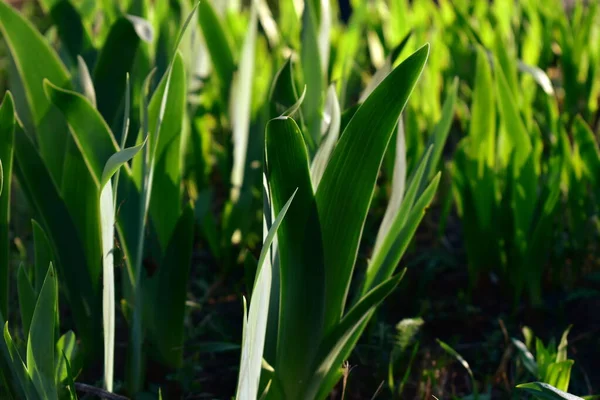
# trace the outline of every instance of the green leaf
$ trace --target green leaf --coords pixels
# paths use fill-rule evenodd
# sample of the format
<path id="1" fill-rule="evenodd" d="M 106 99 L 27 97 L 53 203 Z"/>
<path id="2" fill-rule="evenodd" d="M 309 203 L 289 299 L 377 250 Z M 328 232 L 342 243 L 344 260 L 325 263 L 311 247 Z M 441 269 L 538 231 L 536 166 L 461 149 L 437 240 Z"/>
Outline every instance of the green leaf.
<path id="1" fill-rule="evenodd" d="M 152 186 L 152 196 L 150 202 L 150 215 L 162 249 L 166 249 L 181 212 L 182 192 L 181 184 L 183 169 L 183 155 L 181 146 L 186 100 L 186 81 L 185 66 L 181 53 L 177 52 L 172 65 L 172 71 L 169 77 L 165 75 L 151 98 L 149 106 L 149 132 L 155 132 L 159 129 L 156 147 L 156 165 L 154 170 Z M 163 117 L 159 120 L 161 109 L 161 103 L 166 95 L 166 100 Z M 165 93 L 168 78 L 168 93 Z"/>
<path id="2" fill-rule="evenodd" d="M 515 388 L 525 391 L 542 400 L 582 400 L 582 398 L 565 392 L 558 389 L 548 384 L 540 382 L 534 382 L 532 383 L 520 384 Z"/>
<path id="3" fill-rule="evenodd" d="M 286 117 L 280 117 L 270 121 L 267 125 L 265 151 L 267 177 L 270 187 L 274 213 L 280 213 L 288 199 L 297 191 L 293 202 L 278 231 L 280 291 L 279 321 L 275 370 L 284 391 L 290 394 L 298 394 L 302 392 L 302 384 L 312 373 L 311 369 L 323 331 L 324 293 L 324 267 L 320 239 L 320 234 L 316 203 L 312 187 L 308 162 L 308 155 L 302 134 L 293 119 Z"/>
<path id="4" fill-rule="evenodd" d="M 590 128 L 581 116 L 577 116 L 574 121 L 573 134 L 573 140 L 576 146 L 577 151 L 583 162 L 583 168 L 587 177 L 596 184 L 600 181 L 600 150 L 594 134 Z"/>
<path id="5" fill-rule="evenodd" d="M 320 136 L 321 119 L 323 99 L 324 83 L 325 85 L 324 73 L 322 70 L 319 50 L 318 25 L 317 10 L 314 9 L 316 2 L 308 1 L 305 4 L 302 20 L 302 42 L 300 56 L 304 82 L 307 88 L 306 98 L 302 107 L 303 116 L 309 133 L 307 136 L 312 139 L 312 143 L 317 144 Z"/>
<path id="6" fill-rule="evenodd" d="M 517 350 L 524 367 L 534 376 L 537 378 L 538 376 L 538 367 L 535 358 L 524 343 L 518 340 L 513 338 L 512 341 L 513 345 L 515 346 Z"/>
<path id="7" fill-rule="evenodd" d="M 498 96 L 498 105 L 500 113 L 509 141 L 508 145 L 510 149 L 514 150 L 514 167 L 515 171 L 520 171 L 532 150 L 531 140 L 520 115 L 517 103 L 502 69 L 496 67 L 496 88 Z"/>
<path id="8" fill-rule="evenodd" d="M 156 275 L 151 278 L 155 280 L 155 289 L 146 298 L 152 308 L 152 321 L 150 325 L 152 339 L 158 350 L 160 360 L 167 366 L 175 369 L 181 367 L 183 362 L 184 328 L 184 321 L 187 293 L 187 286 L 191 265 L 194 230 L 194 212 L 191 206 L 186 206 L 178 220 L 165 252 L 164 257 Z"/>
<path id="9" fill-rule="evenodd" d="M 362 92 L 359 99 L 359 103 L 363 103 L 366 99 L 385 78 L 392 70 L 394 64 L 404 48 L 405 48 L 408 42 L 412 35 L 412 31 L 409 31 L 397 46 L 392 50 L 390 54 L 386 59 L 383 65 L 377 69 L 365 88 Z"/>
<path id="10" fill-rule="evenodd" d="M 219 79 L 224 93 L 229 93 L 229 88 L 236 68 L 232 51 L 229 43 L 222 23 L 216 13 L 210 1 L 201 1 L 198 12 L 199 22 L 210 56 L 215 72 Z"/>
<path id="11" fill-rule="evenodd" d="M 35 307 L 28 339 L 27 348 L 27 368 L 37 392 L 44 398 L 49 400 L 58 399 L 55 383 L 54 356 L 55 346 L 54 337 L 55 323 L 56 319 L 57 289 L 55 273 L 54 268 L 50 265 Z"/>
<path id="12" fill-rule="evenodd" d="M 240 370 L 236 395 L 236 399 L 252 399 L 257 398 L 266 332 L 269 309 L 272 274 L 272 270 L 269 253 L 273 240 L 294 198 L 296 191 L 282 208 L 270 228 L 264 242 L 258 261 L 256 278 L 252 293 L 254 293 L 250 305 L 248 319 L 245 318 L 242 351 L 240 363 Z"/>
<path id="13" fill-rule="evenodd" d="M 283 114 L 297 103 L 299 97 L 296 88 L 293 75 L 293 66 L 292 59 L 288 58 L 284 64 L 277 73 L 274 78 L 269 97 L 270 107 L 270 117 L 273 118 L 280 116 Z"/>
<path id="14" fill-rule="evenodd" d="M 40 293 L 42 286 L 48 270 L 50 263 L 56 264 L 51 245 L 47 235 L 41 226 L 34 220 L 32 220 L 32 226 L 34 246 L 34 289 L 35 293 Z"/>
<path id="15" fill-rule="evenodd" d="M 467 371 L 472 381 L 474 382 L 474 376 L 472 371 L 467 361 L 457 352 L 450 346 L 442 341 L 438 339 L 436 339 L 436 340 L 441 347 L 449 354 L 457 360 Z"/>
<path id="16" fill-rule="evenodd" d="M 73 331 L 69 331 L 60 337 L 56 344 L 56 350 L 55 354 L 57 355 L 55 362 L 55 381 L 57 385 L 68 380 L 70 373 L 69 374 L 70 365 L 74 359 L 77 349 L 76 337 Z"/>
<path id="17" fill-rule="evenodd" d="M 4 357 L 10 367 L 12 378 L 13 376 L 13 386 L 18 390 L 20 395 L 25 394 L 27 399 L 42 399 L 42 397 L 38 394 L 30 377 L 26 367 L 13 341 L 8 328 L 8 321 L 4 325 L 4 344 L 7 346 L 2 348 L 4 355 Z"/>
<path id="18" fill-rule="evenodd" d="M 367 280 L 363 291 L 368 290 L 374 286 L 387 279 L 392 275 L 405 251 L 410 243 L 419 225 L 434 197 L 440 180 L 441 173 L 438 173 L 426 188 L 410 210 L 410 212 L 401 209 L 398 213 L 394 222 L 381 247 L 369 265 Z"/>
<path id="19" fill-rule="evenodd" d="M 136 156 L 140 151 L 146 144 L 147 138 L 139 145 L 123 149 L 115 153 L 107 160 L 102 173 L 102 177 L 101 184 L 104 186 L 108 184 L 113 175 L 117 173 L 119 169 Z"/>
<path id="20" fill-rule="evenodd" d="M 93 85 L 93 81 L 86 63 L 82 57 L 77 56 L 78 65 L 78 69 L 79 83 L 81 89 L 81 93 L 90 101 L 94 108 L 97 106 L 95 89 Z"/>
<path id="21" fill-rule="evenodd" d="M 77 58 L 82 57 L 87 62 L 91 64 L 95 63 L 96 54 L 96 50 L 77 9 L 73 6 L 69 0 L 56 0 L 50 9 L 50 14 L 57 31 L 62 44 L 74 63 Z"/>
<path id="22" fill-rule="evenodd" d="M 572 360 L 564 360 L 566 361 L 556 362 L 549 365 L 543 380 L 549 384 L 553 386 L 562 391 L 567 391 L 569 386 L 572 367 L 575 361 Z"/>
<path id="23" fill-rule="evenodd" d="M 335 361 L 342 352 L 345 347 L 347 342 L 351 340 L 355 332 L 363 326 L 363 322 L 369 319 L 372 311 L 388 296 L 391 294 L 403 277 L 405 271 L 390 278 L 370 291 L 345 315 L 337 326 L 326 337 L 320 347 L 314 374 L 308 384 L 304 398 L 322 398 L 316 394 L 323 394 L 323 388 L 330 390 L 332 388 L 325 388 L 324 384 L 328 375 L 335 374 L 336 368 Z"/>
<path id="24" fill-rule="evenodd" d="M 233 146 L 233 163 L 231 175 L 231 195 L 233 202 L 237 201 L 244 182 L 244 176 L 248 146 L 251 117 L 252 85 L 254 73 L 255 50 L 257 33 L 257 16 L 256 7 L 252 4 L 250 19 L 245 37 L 239 64 L 239 68 L 234 76 L 231 88 L 232 92 L 229 98 L 230 102 Z"/>
<path id="25" fill-rule="evenodd" d="M 10 247 L 9 238 L 10 206 L 11 188 L 11 184 L 14 147 L 14 128 L 15 122 L 13 98 L 10 92 L 6 92 L 0 108 L 0 313 L 3 315 L 8 315 L 9 267 L 9 249 Z"/>
<path id="26" fill-rule="evenodd" d="M 383 219 L 379 227 L 374 247 L 374 254 L 377 254 L 390 230 L 397 214 L 400 210 L 403 202 L 406 182 L 407 169 L 406 154 L 406 148 L 404 126 L 402 115 L 398 121 L 398 126 L 396 134 L 395 153 L 393 173 L 391 180 L 391 194 L 384 215 Z M 412 203 L 408 206 L 412 207 Z"/>
<path id="27" fill-rule="evenodd" d="M 132 72 L 137 51 L 140 46 L 140 39 L 131 20 L 124 16 L 118 19 L 111 27 L 109 33 L 99 54 L 93 73 L 94 87 L 96 88 L 97 108 L 109 126 L 114 126 L 118 121 L 119 110 L 122 106 L 126 87 L 126 75 Z"/>
<path id="28" fill-rule="evenodd" d="M 108 126 L 99 113 L 94 108 L 87 98 L 76 92 L 62 89 L 45 80 L 44 86 L 48 99 L 63 113 L 70 126 L 73 138 L 78 147 L 91 174 L 99 190 L 101 189 L 102 171 L 109 158 L 118 150 L 118 146 Z"/>
<path id="29" fill-rule="evenodd" d="M 458 83 L 459 82 L 457 77 L 455 77 L 450 86 L 448 94 L 445 99 L 442 108 L 442 115 L 440 119 L 437 123 L 430 137 L 426 148 L 433 146 L 432 154 L 428 164 L 424 175 L 427 180 L 432 179 L 437 172 L 440 161 L 450 130 L 454 114 L 454 107 L 457 99 Z M 421 189 L 425 187 L 422 185 Z"/>
<path id="30" fill-rule="evenodd" d="M 572 325 L 570 325 L 563 333 L 561 340 L 558 346 L 556 360 L 556 362 L 560 362 L 567 361 L 568 338 L 568 335 L 572 327 Z"/>
<path id="31" fill-rule="evenodd" d="M 40 223 L 48 233 L 56 258 L 57 267 L 61 276 L 61 282 L 68 298 L 77 330 L 81 338 L 84 351 L 96 351 L 92 347 L 98 343 L 101 333 L 100 320 L 91 316 L 100 314 L 100 304 L 93 287 L 90 275 L 86 267 L 87 263 L 82 242 L 76 228 L 61 196 L 52 182 L 49 173 L 35 148 L 21 127 L 17 124 L 15 135 L 15 171 L 20 184 L 30 204 L 40 218 Z"/>
<path id="32" fill-rule="evenodd" d="M 10 51 L 23 85 L 28 108 L 16 110 L 24 118 L 30 115 L 36 130 L 35 134 L 41 155 L 47 164 L 50 175 L 57 185 L 61 182 L 68 136 L 66 125 L 57 110 L 53 107 L 44 94 L 43 87 L 43 80 L 48 79 L 65 88 L 70 85 L 67 71 L 50 45 L 34 27 L 24 17 L 5 2 L 0 2 L 0 27 Z"/>
<path id="33" fill-rule="evenodd" d="M 32 286 L 26 271 L 22 265 L 19 268 L 17 276 L 17 285 L 19 304 L 19 308 L 21 315 L 21 319 L 23 326 L 23 337 L 28 337 L 37 299 L 37 295 Z"/>
<path id="34" fill-rule="evenodd" d="M 327 288 L 325 320 L 329 327 L 337 323 L 342 316 L 365 219 L 371 200 L 380 166 L 399 116 L 422 71 L 428 55 L 429 46 L 425 45 L 392 71 L 361 106 L 348 124 L 335 148 L 316 195 L 322 235 L 326 269 L 325 284 Z"/>

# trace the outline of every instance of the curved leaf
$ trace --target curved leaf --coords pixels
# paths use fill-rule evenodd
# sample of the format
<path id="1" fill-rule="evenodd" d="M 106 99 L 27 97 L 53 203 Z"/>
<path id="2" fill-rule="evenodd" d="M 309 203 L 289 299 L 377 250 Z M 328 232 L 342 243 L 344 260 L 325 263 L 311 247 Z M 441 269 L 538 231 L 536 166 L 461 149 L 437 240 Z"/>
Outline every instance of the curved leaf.
<path id="1" fill-rule="evenodd" d="M 329 327 L 337 323 L 342 316 L 364 223 L 371 200 L 380 166 L 388 144 L 399 116 L 422 71 L 428 55 L 429 46 L 425 45 L 392 71 L 361 106 L 349 123 L 337 144 L 316 195 L 325 254 L 327 298 L 325 320 Z"/>
<path id="2" fill-rule="evenodd" d="M 43 80 L 48 79 L 63 87 L 69 87 L 69 76 L 64 66 L 49 44 L 35 28 L 24 17 L 5 2 L 0 2 L 0 27 L 11 53 L 18 72 L 24 87 L 28 110 L 17 110 L 23 117 L 30 114 L 36 130 L 35 132 L 41 155 L 47 164 L 50 175 L 56 184 L 61 184 L 64 162 L 64 155 L 66 151 L 68 134 L 64 120 L 46 97 L 43 90 Z"/>

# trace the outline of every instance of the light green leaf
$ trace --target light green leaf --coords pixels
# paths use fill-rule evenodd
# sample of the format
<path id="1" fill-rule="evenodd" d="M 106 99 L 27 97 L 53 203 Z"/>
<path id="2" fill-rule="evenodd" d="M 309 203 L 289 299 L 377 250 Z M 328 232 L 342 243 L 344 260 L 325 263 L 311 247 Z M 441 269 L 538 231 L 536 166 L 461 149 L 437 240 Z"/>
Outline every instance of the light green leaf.
<path id="1" fill-rule="evenodd" d="M 69 331 L 60 337 L 56 344 L 56 352 L 55 379 L 56 384 L 59 385 L 69 379 L 69 368 L 67 364 L 71 364 L 74 359 L 77 349 L 76 337 L 73 331 Z"/>

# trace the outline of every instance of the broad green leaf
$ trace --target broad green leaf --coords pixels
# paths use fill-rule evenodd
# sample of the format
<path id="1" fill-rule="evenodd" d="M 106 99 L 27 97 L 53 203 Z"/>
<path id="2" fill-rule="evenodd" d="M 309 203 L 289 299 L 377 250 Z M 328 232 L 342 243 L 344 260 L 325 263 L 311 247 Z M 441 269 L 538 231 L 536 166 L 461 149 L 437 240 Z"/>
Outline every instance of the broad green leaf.
<path id="1" fill-rule="evenodd" d="M 0 107 L 0 313 L 3 315 L 8 315 L 9 267 L 9 250 L 10 246 L 9 239 L 10 204 L 13 157 L 14 131 L 15 120 L 13 99 L 11 93 L 7 91 Z"/>
<path id="2" fill-rule="evenodd" d="M 339 101 L 333 85 L 331 85 L 327 93 L 325 111 L 330 121 L 323 139 L 318 147 L 317 151 L 311 165 L 311 177 L 313 186 L 316 190 L 324 173 L 334 148 L 338 140 L 340 132 L 341 116 Z"/>
<path id="3" fill-rule="evenodd" d="M 152 186 L 152 197 L 150 201 L 150 215 L 163 251 L 167 246 L 181 212 L 182 194 L 181 184 L 183 169 L 183 149 L 181 148 L 186 99 L 186 81 L 185 66 L 181 53 L 177 52 L 173 62 L 171 76 L 164 76 L 150 101 L 148 113 L 150 132 L 155 132 L 159 123 L 158 141 L 156 149 L 156 165 L 154 171 Z M 161 103 L 165 95 L 167 100 L 162 119 L 158 118 L 161 111 Z M 168 86 L 168 93 L 164 93 L 169 78 L 170 80 Z"/>
<path id="4" fill-rule="evenodd" d="M 223 89 L 223 93 L 229 93 L 229 88 L 236 68 L 232 51 L 223 26 L 210 1 L 201 1 L 199 7 L 198 14 L 199 22 L 210 56 L 214 70 L 220 81 Z"/>
<path id="5" fill-rule="evenodd" d="M 252 292 L 254 294 L 251 300 L 248 318 L 244 317 L 244 327 L 242 351 L 240 366 L 240 370 L 236 395 L 236 399 L 252 399 L 257 398 L 266 332 L 269 309 L 272 274 L 269 252 L 277 231 L 287 212 L 295 196 L 295 192 L 283 207 L 271 226 L 263 243 L 257 266 L 256 280 Z"/>
<path id="6" fill-rule="evenodd" d="M 257 16 L 256 7 L 252 4 L 250 19 L 243 45 L 238 70 L 234 75 L 233 82 L 231 86 L 232 92 L 230 96 L 230 117 L 232 126 L 233 144 L 233 162 L 231 176 L 231 197 L 234 202 L 237 202 L 244 182 L 244 174 L 246 166 L 246 159 L 248 148 L 251 114 L 252 88 L 252 84 L 254 73 L 255 49 L 257 37 Z"/>
<path id="7" fill-rule="evenodd" d="M 49 400 L 58 399 L 55 383 L 54 356 L 55 347 L 54 336 L 56 316 L 57 290 L 55 272 L 54 268 L 50 265 L 40 293 L 37 300 L 31 324 L 27 345 L 27 368 L 36 389 L 40 396 Z"/>
<path id="8" fill-rule="evenodd" d="M 0 29 L 9 48 L 24 88 L 24 95 L 29 109 L 17 109 L 18 113 L 24 117 L 30 115 L 36 130 L 35 134 L 41 155 L 47 165 L 51 177 L 56 184 L 61 182 L 68 136 L 68 132 L 62 117 L 45 96 L 43 89 L 43 80 L 48 79 L 62 87 L 69 87 L 69 77 L 66 69 L 48 43 L 34 27 L 24 17 L 5 2 L 0 2 Z"/>
<path id="9" fill-rule="evenodd" d="M 332 389 L 323 384 L 329 381 L 325 378 L 329 375 L 335 374 L 336 368 L 335 362 L 340 354 L 346 346 L 346 343 L 353 338 L 354 334 L 370 316 L 372 311 L 388 296 L 392 293 L 404 275 L 404 271 L 390 278 L 370 291 L 353 307 L 348 312 L 328 335 L 324 339 L 320 346 L 318 356 L 314 370 L 315 371 L 305 390 L 305 394 L 303 398 L 322 398 L 324 393 Z"/>
<path id="10" fill-rule="evenodd" d="M 558 389 L 548 384 L 540 382 L 535 382 L 531 383 L 521 384 L 515 388 L 525 391 L 539 399 L 544 400 L 582 400 L 582 398 L 565 392 Z"/>
<path id="11" fill-rule="evenodd" d="M 26 271 L 22 264 L 19 268 L 17 276 L 17 288 L 19 303 L 19 308 L 21 316 L 21 320 L 23 325 L 23 337 L 28 337 L 30 329 L 31 321 L 32 320 L 37 299 L 37 295 L 33 288 Z"/>
<path id="12" fill-rule="evenodd" d="M 359 108 L 348 124 L 334 150 L 316 195 L 319 216 L 322 233 L 326 271 L 325 284 L 327 288 L 325 320 L 329 327 L 337 323 L 342 316 L 365 219 L 371 200 L 380 166 L 399 116 L 422 70 L 428 55 L 429 46 L 425 45 L 392 71 Z"/>
<path id="13" fill-rule="evenodd" d="M 73 331 L 69 331 L 60 337 L 56 344 L 56 349 L 55 381 L 57 385 L 59 385 L 69 379 L 69 368 L 68 364 L 71 364 L 75 356 L 77 349 L 76 337 Z"/>
<path id="14" fill-rule="evenodd" d="M 44 87 L 49 99 L 64 115 L 71 129 L 72 135 L 99 190 L 101 189 L 102 171 L 108 160 L 118 149 L 117 143 L 104 119 L 94 108 L 87 98 L 75 92 L 62 89 L 45 80 Z"/>
<path id="15" fill-rule="evenodd" d="M 29 202 L 39 217 L 40 224 L 48 234 L 56 257 L 57 268 L 60 274 L 62 286 L 69 300 L 73 317 L 77 330 L 82 341 L 83 353 L 97 351 L 92 346 L 101 343 L 101 328 L 100 321 L 92 315 L 100 315 L 100 303 L 96 293 L 93 288 L 92 281 L 86 266 L 87 262 L 80 237 L 62 198 L 52 182 L 49 173 L 35 148 L 21 127 L 17 124 L 15 135 L 15 171 L 21 187 L 24 191 Z"/>
<path id="16" fill-rule="evenodd" d="M 137 51 L 140 46 L 140 39 L 132 22 L 124 16 L 116 20 L 112 26 L 98 57 L 93 73 L 94 87 L 96 88 L 97 108 L 109 126 L 114 126 L 118 121 L 119 111 L 122 107 L 126 86 L 126 75 L 132 72 Z"/>
<path id="17" fill-rule="evenodd" d="M 323 330 L 324 294 L 324 268 L 316 203 L 311 182 L 308 160 L 308 155 L 302 134 L 293 119 L 286 117 L 280 117 L 270 121 L 267 126 L 265 152 L 267 176 L 270 188 L 274 212 L 279 213 L 292 194 L 297 190 L 294 200 L 277 233 L 278 243 L 280 283 L 280 302 L 279 321 L 275 370 L 284 391 L 289 395 L 300 395 L 303 384 L 312 372 L 311 368 Z"/>
<path id="18" fill-rule="evenodd" d="M 148 301 L 152 306 L 152 322 L 150 326 L 152 338 L 158 349 L 158 357 L 165 365 L 171 368 L 181 368 L 183 361 L 184 329 L 184 321 L 187 293 L 187 285 L 191 266 L 194 230 L 194 212 L 191 206 L 186 206 L 178 220 L 165 252 L 164 257 L 156 275 L 152 278 L 156 281 L 156 290 L 147 297 Z"/>

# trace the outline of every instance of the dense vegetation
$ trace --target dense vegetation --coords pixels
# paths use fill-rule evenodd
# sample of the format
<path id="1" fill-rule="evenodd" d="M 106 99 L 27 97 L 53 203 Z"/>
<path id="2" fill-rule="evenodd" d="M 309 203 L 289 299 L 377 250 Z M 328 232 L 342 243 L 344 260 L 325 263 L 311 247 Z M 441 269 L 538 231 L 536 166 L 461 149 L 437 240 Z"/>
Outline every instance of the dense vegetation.
<path id="1" fill-rule="evenodd" d="M 471 0 L 271 1 L 44 0 L 13 3 L 0 1 L 0 85 L 7 88 L 0 107 L 0 317 L 5 329 L 0 345 L 0 397 L 13 399 L 156 398 L 318 399 L 331 398 L 516 398 L 571 399 L 598 393 L 600 258 L 598 210 L 600 194 L 599 106 L 600 90 L 600 7 L 596 2 L 549 0 Z"/>

